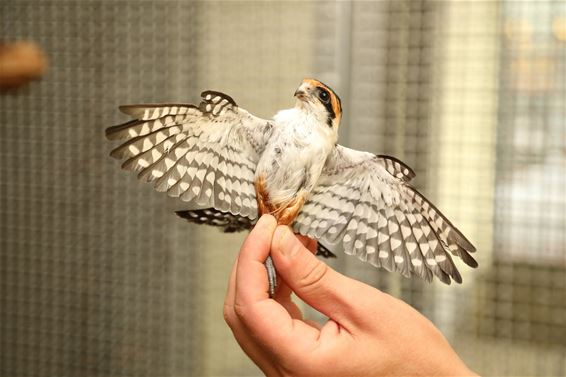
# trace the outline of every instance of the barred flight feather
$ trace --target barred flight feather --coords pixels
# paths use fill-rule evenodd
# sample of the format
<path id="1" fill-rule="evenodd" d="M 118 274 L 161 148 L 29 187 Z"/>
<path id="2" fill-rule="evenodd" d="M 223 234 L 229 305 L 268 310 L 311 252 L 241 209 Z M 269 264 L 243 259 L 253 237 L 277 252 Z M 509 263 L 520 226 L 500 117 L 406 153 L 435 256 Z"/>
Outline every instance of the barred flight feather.
<path id="1" fill-rule="evenodd" d="M 446 218 L 442 213 L 407 183 L 414 177 L 414 172 L 399 160 L 388 156 L 377 156 L 349 149 L 338 145 L 328 159 L 319 181 L 296 219 L 294 230 L 303 234 L 319 237 L 319 242 L 326 246 L 333 245 L 341 249 L 347 254 L 353 254 L 377 267 L 399 272 L 405 277 L 418 276 L 430 282 L 434 276 L 448 285 L 452 280 L 460 284 L 462 278 L 449 254 L 458 255 L 468 266 L 477 267 L 477 262 L 470 256 L 476 249 Z M 328 215 L 334 210 L 333 216 Z"/>
<path id="2" fill-rule="evenodd" d="M 198 107 L 190 104 L 168 104 L 132 105 L 119 107 L 121 111 L 136 119 L 107 129 L 105 134 L 109 140 L 121 139 L 126 141 L 111 152 L 112 157 L 125 160 L 122 167 L 127 170 L 137 171 L 139 180 L 153 182 L 156 190 L 166 192 L 173 197 L 178 197 L 193 207 L 211 206 L 253 220 L 257 219 L 257 205 L 253 183 L 256 165 L 272 126 L 268 121 L 255 117 L 237 106 L 232 98 L 219 92 L 207 91 L 202 93 L 202 101 Z"/>

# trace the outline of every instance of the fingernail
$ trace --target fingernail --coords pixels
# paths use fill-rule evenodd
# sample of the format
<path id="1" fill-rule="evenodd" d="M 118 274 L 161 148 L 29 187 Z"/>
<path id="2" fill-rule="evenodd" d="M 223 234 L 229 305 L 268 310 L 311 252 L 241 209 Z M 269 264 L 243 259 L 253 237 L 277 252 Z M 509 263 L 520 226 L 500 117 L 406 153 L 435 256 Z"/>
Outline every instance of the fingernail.
<path id="1" fill-rule="evenodd" d="M 294 235 L 287 226 L 278 226 L 275 232 L 274 237 L 276 241 L 276 246 L 278 251 L 283 255 L 288 257 L 292 257 L 299 252 L 302 245 L 298 239 Z"/>

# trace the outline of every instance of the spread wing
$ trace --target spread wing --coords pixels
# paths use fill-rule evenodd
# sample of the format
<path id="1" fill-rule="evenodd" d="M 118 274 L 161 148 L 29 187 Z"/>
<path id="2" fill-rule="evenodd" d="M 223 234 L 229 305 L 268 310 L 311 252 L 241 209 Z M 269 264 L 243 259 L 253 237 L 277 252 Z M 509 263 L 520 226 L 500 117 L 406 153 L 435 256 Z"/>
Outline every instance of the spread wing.
<path id="1" fill-rule="evenodd" d="M 329 157 L 317 185 L 311 193 L 294 224 L 295 231 L 317 239 L 331 250 L 342 248 L 346 254 L 355 254 L 362 260 L 391 271 L 397 271 L 408 277 L 415 275 L 431 282 L 434 275 L 447 284 L 452 280 L 460 283 L 462 279 L 451 258 L 451 254 L 459 257 L 472 268 L 478 265 L 471 254 L 476 249 L 443 214 L 421 194 L 408 184 L 415 174 L 411 169 L 395 158 L 375 155 L 350 149 L 337 145 Z"/>
<path id="2" fill-rule="evenodd" d="M 133 117 L 132 121 L 106 129 L 106 135 L 109 140 L 120 139 L 127 141 L 111 152 L 111 156 L 125 160 L 122 167 L 127 170 L 137 171 L 140 180 L 154 182 L 156 190 L 167 192 L 169 196 L 178 197 L 194 208 L 211 207 L 224 212 L 252 219 L 257 218 L 257 204 L 255 196 L 254 177 L 256 166 L 265 144 L 271 133 L 272 124 L 251 114 L 237 106 L 232 98 L 219 92 L 207 91 L 202 93 L 202 101 L 198 107 L 188 104 L 132 105 L 119 107 L 121 111 Z"/>

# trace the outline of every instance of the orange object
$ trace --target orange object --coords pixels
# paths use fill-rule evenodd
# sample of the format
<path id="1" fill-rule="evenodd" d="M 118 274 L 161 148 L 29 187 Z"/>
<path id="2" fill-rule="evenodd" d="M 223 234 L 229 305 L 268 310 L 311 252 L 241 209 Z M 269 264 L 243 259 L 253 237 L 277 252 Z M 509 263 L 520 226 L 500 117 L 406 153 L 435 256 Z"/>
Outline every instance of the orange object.
<path id="1" fill-rule="evenodd" d="M 10 89 L 18 87 L 41 77 L 46 72 L 47 66 L 47 58 L 45 54 L 38 45 L 32 42 L 24 41 L 9 43 L 0 43 L 0 89 Z"/>

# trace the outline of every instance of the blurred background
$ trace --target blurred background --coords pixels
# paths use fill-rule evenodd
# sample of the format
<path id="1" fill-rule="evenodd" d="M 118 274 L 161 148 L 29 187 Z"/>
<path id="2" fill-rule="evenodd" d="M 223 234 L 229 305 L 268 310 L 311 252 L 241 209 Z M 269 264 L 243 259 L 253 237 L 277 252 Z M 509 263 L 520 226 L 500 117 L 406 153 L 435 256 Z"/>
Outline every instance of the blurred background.
<path id="1" fill-rule="evenodd" d="M 220 90 L 233 96 L 240 106 L 264 118 L 293 105 L 293 92 L 304 77 L 313 76 L 331 85 L 342 98 L 345 111 L 341 131 L 341 143 L 353 148 L 397 156 L 417 172 L 416 185 L 477 245 L 480 267 L 473 271 L 457 261 L 465 282 L 458 286 L 407 280 L 341 254 L 332 267 L 405 300 L 437 324 L 471 369 L 485 376 L 566 376 L 566 1 L 487 1 L 251 2 L 142 1 L 112 0 L 98 1 L 0 0 L 0 41 L 32 40 L 40 46 L 49 59 L 49 69 L 40 81 L 0 94 L 0 370 L 2 376 L 232 376 L 261 375 L 236 344 L 222 317 L 222 303 L 231 266 L 244 235 L 225 235 L 181 221 L 171 212 L 183 206 L 118 169 L 120 164 L 107 156 L 113 145 L 104 140 L 104 128 L 128 120 L 116 110 L 118 105 L 141 102 L 196 102 L 202 89 Z"/>

